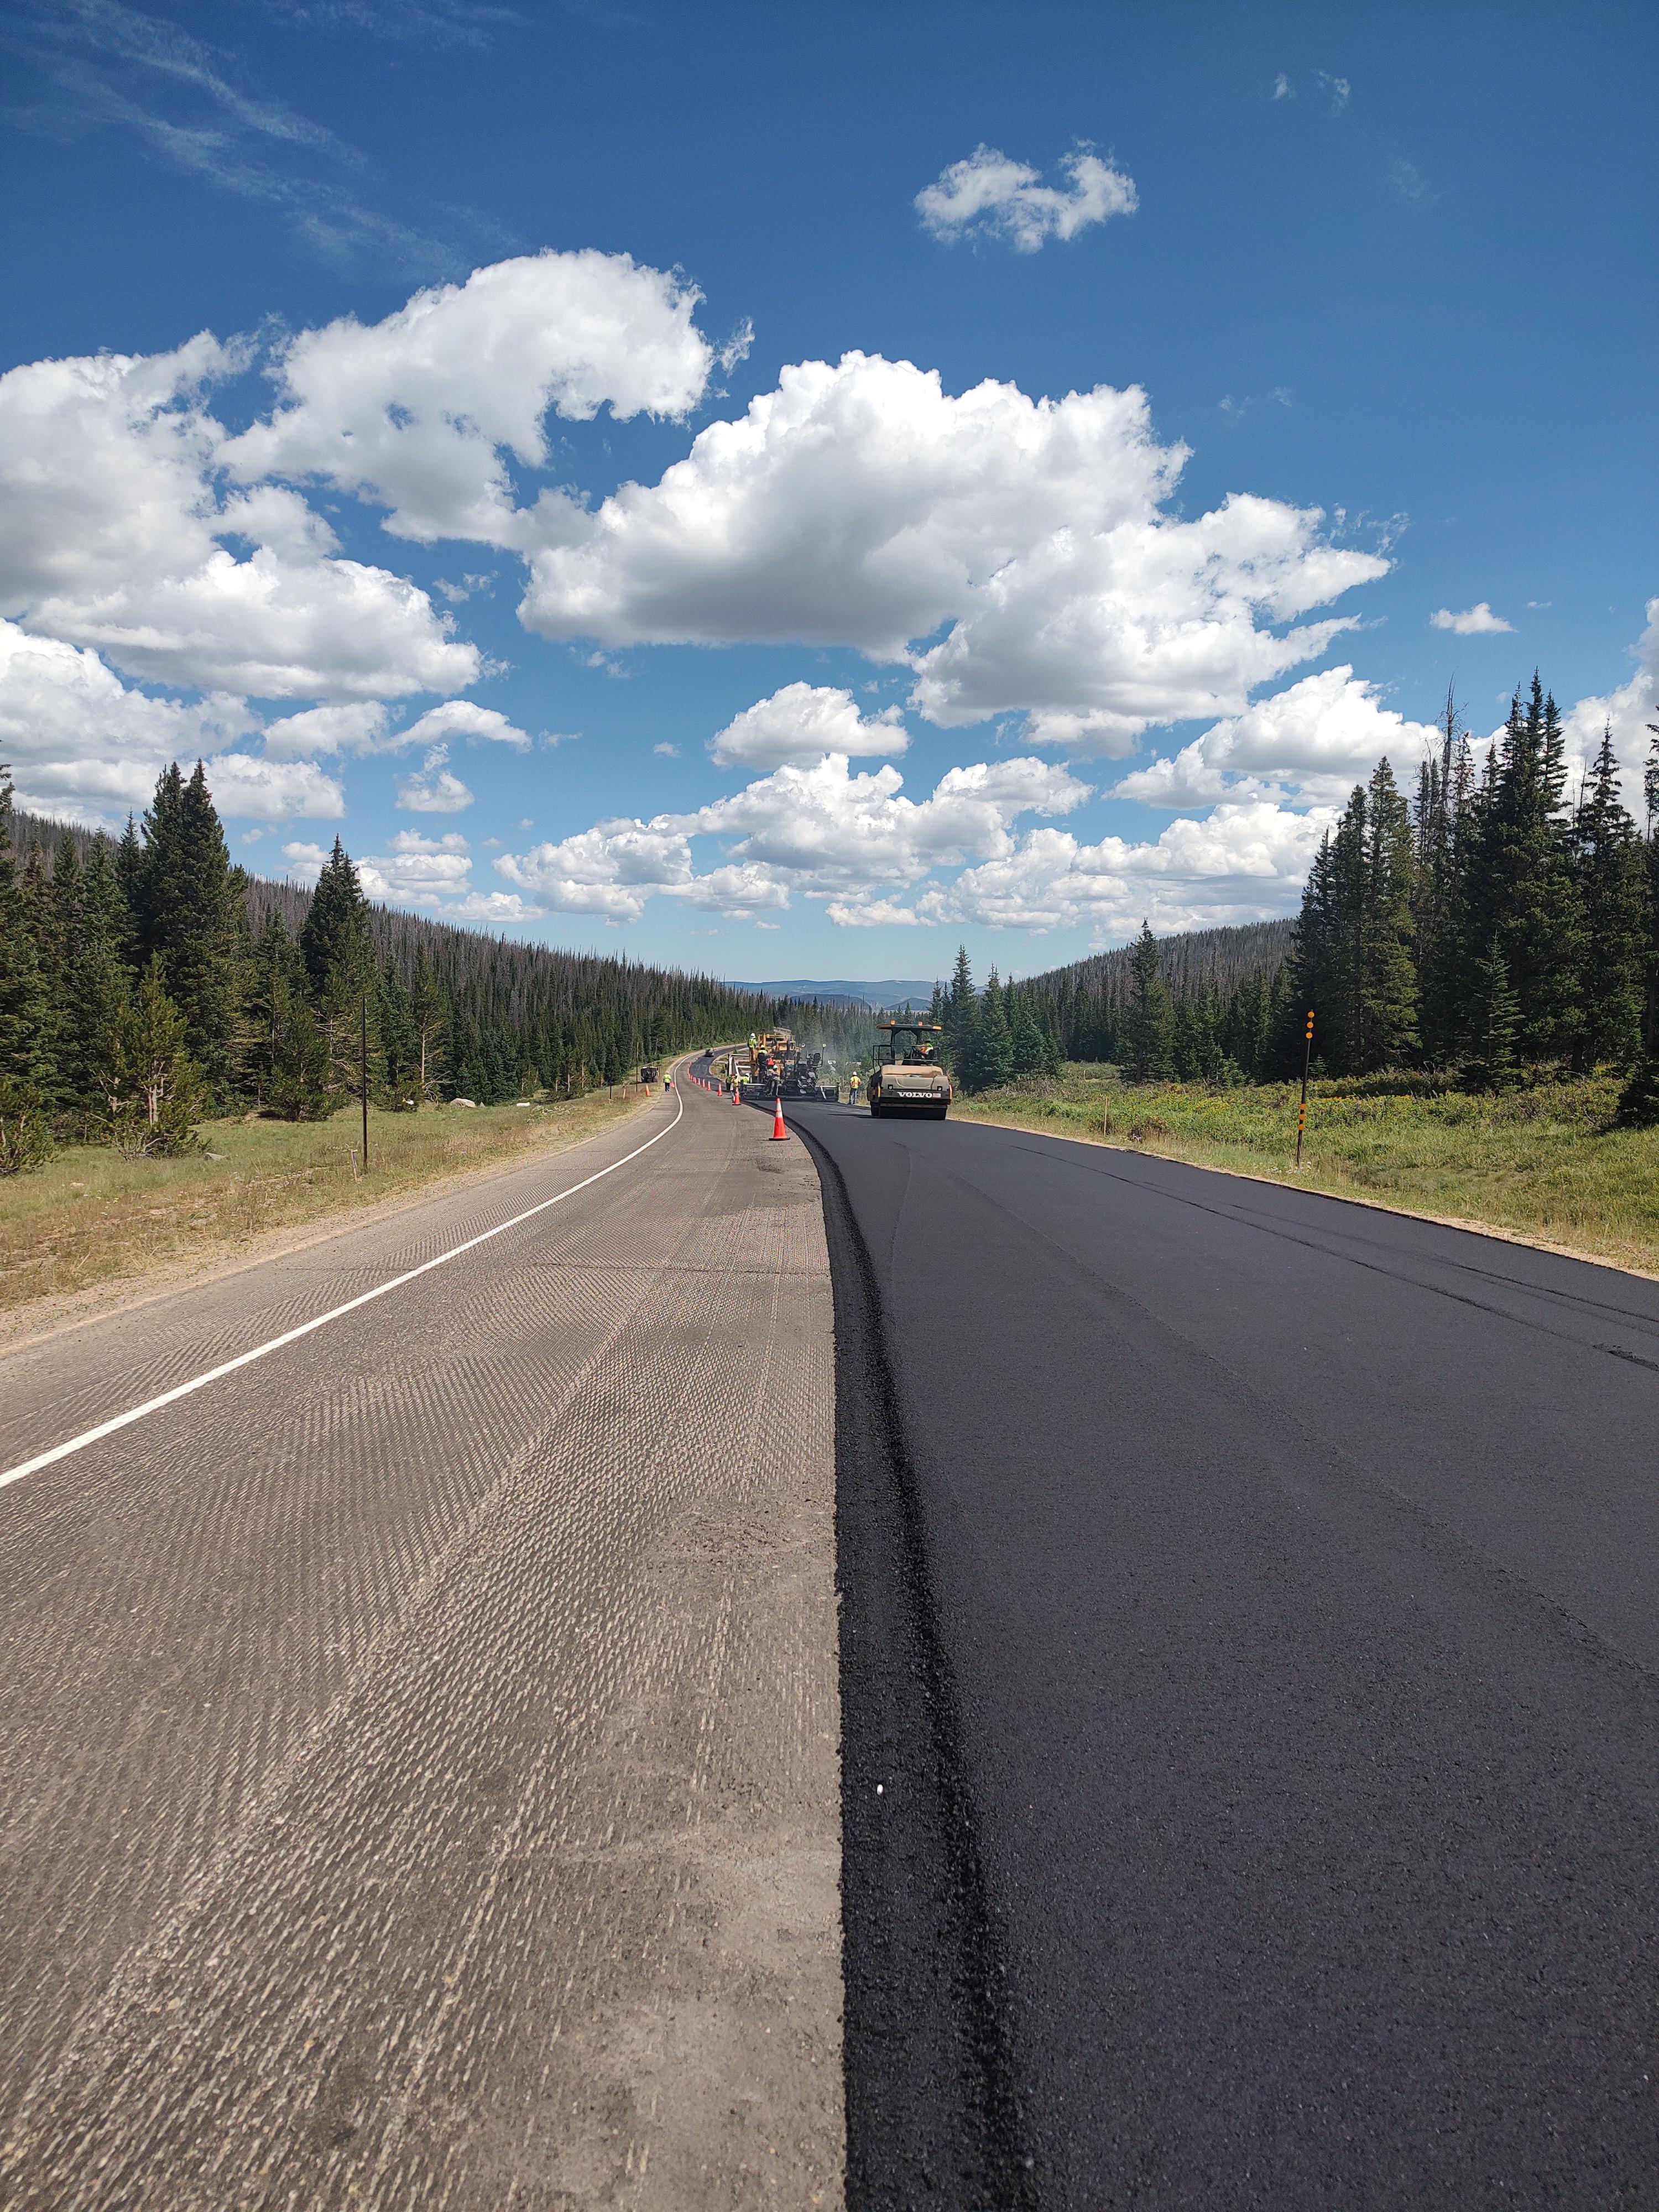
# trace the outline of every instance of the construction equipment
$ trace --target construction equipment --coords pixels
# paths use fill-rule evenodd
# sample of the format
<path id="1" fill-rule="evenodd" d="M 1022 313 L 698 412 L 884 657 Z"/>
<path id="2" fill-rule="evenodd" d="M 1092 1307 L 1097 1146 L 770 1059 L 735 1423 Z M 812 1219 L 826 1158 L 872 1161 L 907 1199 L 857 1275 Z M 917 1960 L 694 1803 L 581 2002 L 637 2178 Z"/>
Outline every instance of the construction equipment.
<path id="1" fill-rule="evenodd" d="M 890 1020 L 876 1024 L 885 1036 L 885 1043 L 878 1045 L 867 1089 L 870 1114 L 873 1116 L 907 1115 L 944 1120 L 954 1097 L 950 1075 L 936 1058 L 931 1038 L 940 1034 L 940 1025 L 919 1018 L 909 1021 Z"/>
<path id="2" fill-rule="evenodd" d="M 838 1095 L 836 1087 L 824 1082 L 819 1074 L 823 1054 L 804 1050 L 787 1029 L 777 1029 L 754 1039 L 750 1077 L 744 1087 L 745 1096 L 763 1099 L 834 1099 Z"/>

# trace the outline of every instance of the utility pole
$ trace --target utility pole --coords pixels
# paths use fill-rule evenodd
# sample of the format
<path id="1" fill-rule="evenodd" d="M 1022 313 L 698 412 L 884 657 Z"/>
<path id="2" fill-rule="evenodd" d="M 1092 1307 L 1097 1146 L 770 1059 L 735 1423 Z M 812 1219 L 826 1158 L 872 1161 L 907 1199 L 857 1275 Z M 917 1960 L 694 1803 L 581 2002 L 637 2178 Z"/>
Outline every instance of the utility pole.
<path id="1" fill-rule="evenodd" d="M 360 1091 L 361 1094 L 362 1152 L 364 1171 L 368 1170 L 369 1158 L 368 1139 L 368 1010 L 367 990 L 365 987 L 361 1001 Z"/>
<path id="2" fill-rule="evenodd" d="M 1304 1047 L 1304 1065 L 1302 1084 L 1296 1153 L 1296 1164 L 1298 1170 L 1301 1163 L 1307 1110 L 1307 1099 L 1315 1013 L 1310 1008 L 1307 1013 Z"/>

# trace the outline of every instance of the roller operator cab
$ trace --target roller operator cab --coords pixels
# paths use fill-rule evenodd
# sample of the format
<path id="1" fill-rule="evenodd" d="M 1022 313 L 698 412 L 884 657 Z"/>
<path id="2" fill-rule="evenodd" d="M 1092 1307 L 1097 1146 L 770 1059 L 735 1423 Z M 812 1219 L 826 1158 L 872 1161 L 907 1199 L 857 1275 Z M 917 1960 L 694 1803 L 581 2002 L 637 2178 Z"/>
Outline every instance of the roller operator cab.
<path id="1" fill-rule="evenodd" d="M 954 1094 L 948 1073 L 936 1058 L 933 1040 L 940 1032 L 939 1024 L 919 1019 L 908 1022 L 883 1022 L 877 1025 L 886 1039 L 878 1048 L 866 1091 L 872 1116 L 904 1115 L 945 1119 Z"/>

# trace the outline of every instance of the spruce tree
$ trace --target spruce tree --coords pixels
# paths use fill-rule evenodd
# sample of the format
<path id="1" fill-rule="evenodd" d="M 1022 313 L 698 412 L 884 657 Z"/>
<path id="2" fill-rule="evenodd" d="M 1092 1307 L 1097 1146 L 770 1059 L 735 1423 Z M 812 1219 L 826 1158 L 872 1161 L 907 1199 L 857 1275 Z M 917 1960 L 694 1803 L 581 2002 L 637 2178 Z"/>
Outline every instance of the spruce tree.
<path id="1" fill-rule="evenodd" d="M 1162 975 L 1158 945 L 1146 921 L 1134 944 L 1133 960 L 1133 991 L 1127 1023 L 1130 1074 L 1135 1082 L 1168 1080 L 1173 1072 L 1174 1010 L 1168 988 Z"/>
<path id="2" fill-rule="evenodd" d="M 1535 1061 L 1575 1053 L 1583 1031 L 1578 990 L 1583 971 L 1583 919 L 1572 861 L 1572 825 L 1561 810 L 1565 782 L 1565 741 L 1555 703 L 1534 674 L 1526 706 L 1516 694 L 1501 742 L 1474 806 L 1462 902 L 1465 953 L 1474 988 L 1468 1015 L 1471 1046 L 1479 1059 L 1485 1049 L 1475 1041 L 1487 1018 L 1479 974 L 1496 938 L 1518 1007 L 1517 1050 L 1522 1060 Z"/>
<path id="3" fill-rule="evenodd" d="M 417 957 L 411 1000 L 411 1017 L 416 1039 L 416 1097 L 420 1104 L 428 1103 L 444 1079 L 443 1041 L 447 1027 L 447 1007 L 423 946 Z M 574 1038 L 562 1054 L 567 1073 L 566 1089 L 569 1087 L 568 1070 L 573 1058 Z"/>
<path id="4" fill-rule="evenodd" d="M 8 768 L 0 763 L 0 1176 L 39 1165 L 51 1152 L 46 1114 L 57 1073 L 46 1043 L 51 1017 L 35 913 L 16 871 L 12 841 L 12 786 Z"/>
<path id="5" fill-rule="evenodd" d="M 204 1111 L 200 1073 L 187 1050 L 185 1018 L 166 989 L 166 961 L 159 956 L 149 962 L 119 1025 L 110 1120 L 111 1133 L 117 1148 L 128 1157 L 182 1153 L 198 1149 L 193 1127 Z"/>
<path id="6" fill-rule="evenodd" d="M 162 774 L 144 822 L 144 848 L 139 889 L 139 951 L 145 964 L 160 957 L 166 963 L 168 997 L 184 1018 L 186 1050 L 219 1106 L 227 1103 L 231 1084 L 232 1052 L 244 981 L 240 940 L 246 878 L 231 866 L 223 833 L 200 761 L 186 782 L 176 763 Z"/>
<path id="7" fill-rule="evenodd" d="M 313 1004 L 329 1049 L 332 1088 L 337 1101 L 356 1096 L 361 1080 L 362 1025 L 364 1000 L 368 1001 L 371 1088 L 378 1073 L 378 1037 L 374 1002 L 377 982 L 368 913 L 356 868 L 337 835 L 331 856 L 322 870 L 298 939 Z"/>
<path id="8" fill-rule="evenodd" d="M 996 969 L 993 966 L 979 1006 L 975 1028 L 971 1088 L 981 1091 L 1000 1087 L 1009 1082 L 1013 1071 L 1013 1045 Z"/>
<path id="9" fill-rule="evenodd" d="M 965 1085 L 971 1048 L 977 999 L 965 945 L 959 945 L 948 995 L 948 1011 L 945 1018 L 944 1056 L 952 1073 L 963 1077 Z"/>
<path id="10" fill-rule="evenodd" d="M 383 1062 L 386 1103 L 393 1111 L 415 1109 L 419 1102 L 418 1051 L 411 1001 L 393 961 L 387 958 L 379 976 L 376 1006 L 378 1031 Z M 659 1055 L 665 1048 L 653 1042 L 648 1053 Z"/>
<path id="11" fill-rule="evenodd" d="M 1367 790 L 1358 968 L 1357 1030 L 1353 1066 L 1359 1073 L 1407 1065 L 1417 1047 L 1418 979 L 1413 949 L 1414 859 L 1409 811 L 1385 757 L 1373 774 Z"/>
<path id="12" fill-rule="evenodd" d="M 1486 954 L 1475 962 L 1471 980 L 1470 1015 L 1467 1051 L 1462 1071 L 1463 1087 L 1474 1091 L 1498 1091 L 1514 1082 L 1516 1073 L 1516 1042 L 1522 1028 L 1520 1001 L 1511 982 L 1499 935 L 1495 931 Z"/>
<path id="13" fill-rule="evenodd" d="M 303 961 L 278 912 L 273 909 L 260 933 L 251 958 L 246 1079 L 260 1109 L 282 1119 L 301 1121 L 318 1118 L 326 1109 L 330 1066 L 326 1042 L 307 994 Z"/>
<path id="14" fill-rule="evenodd" d="M 1029 994 L 1019 994 L 1012 1033 L 1012 1073 L 1016 1079 L 1045 1075 L 1048 1072 L 1048 1050 L 1038 1018 Z"/>
<path id="15" fill-rule="evenodd" d="M 132 981 L 125 955 L 131 935 L 131 919 L 117 876 L 115 858 L 107 839 L 100 834 L 94 842 L 81 880 L 79 939 L 65 978 L 64 1065 L 59 1073 L 70 1126 L 83 1138 L 106 1133 L 118 1080 L 116 1074 L 124 1023 L 131 1009 Z"/>
<path id="16" fill-rule="evenodd" d="M 1618 763 L 1608 725 L 1578 809 L 1576 827 L 1577 887 L 1584 923 L 1581 1048 L 1585 1066 L 1611 1065 L 1622 1071 L 1630 1069 L 1641 1048 L 1648 916 L 1645 855 L 1620 797 Z"/>

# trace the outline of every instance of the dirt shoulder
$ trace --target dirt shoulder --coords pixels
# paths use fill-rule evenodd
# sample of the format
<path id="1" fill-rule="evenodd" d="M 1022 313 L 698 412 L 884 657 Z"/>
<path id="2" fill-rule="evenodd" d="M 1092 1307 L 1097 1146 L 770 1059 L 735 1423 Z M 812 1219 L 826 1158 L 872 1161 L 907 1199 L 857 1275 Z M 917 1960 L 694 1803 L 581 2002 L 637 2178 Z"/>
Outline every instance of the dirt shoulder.
<path id="1" fill-rule="evenodd" d="M 103 1147 L 67 1147 L 39 1175 L 0 1182 L 0 1346 L 7 1349 L 143 1303 L 186 1284 L 234 1273 L 336 1235 L 346 1225 L 390 1218 L 444 1183 L 461 1189 L 540 1155 L 559 1152 L 642 1110 L 656 1093 L 636 1085 L 569 1102 L 538 1102 L 526 1108 L 436 1109 L 418 1115 L 370 1115 L 370 1169 L 351 1157 L 362 1137 L 356 1109 L 320 1124 L 218 1122 L 204 1125 L 205 1151 L 182 1159 L 124 1162 Z"/>

